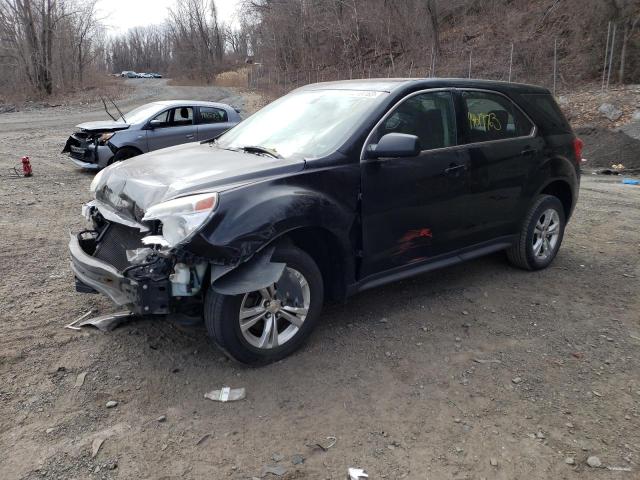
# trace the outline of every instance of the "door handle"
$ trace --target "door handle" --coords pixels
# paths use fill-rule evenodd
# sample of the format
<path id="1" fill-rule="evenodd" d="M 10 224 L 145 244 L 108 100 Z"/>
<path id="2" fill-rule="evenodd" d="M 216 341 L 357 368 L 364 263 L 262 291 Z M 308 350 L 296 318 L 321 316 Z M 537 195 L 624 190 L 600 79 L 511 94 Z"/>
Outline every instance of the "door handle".
<path id="1" fill-rule="evenodd" d="M 188 139 L 192 139 L 194 138 L 194 134 L 187 134 L 186 137 Z"/>
<path id="2" fill-rule="evenodd" d="M 526 148 L 521 151 L 521 155 L 525 157 L 532 156 L 536 153 L 536 150 L 530 148 Z"/>
<path id="3" fill-rule="evenodd" d="M 451 164 L 449 167 L 444 170 L 444 173 L 448 175 L 451 174 L 457 173 L 457 172 L 466 168 L 467 167 L 463 164 Z"/>

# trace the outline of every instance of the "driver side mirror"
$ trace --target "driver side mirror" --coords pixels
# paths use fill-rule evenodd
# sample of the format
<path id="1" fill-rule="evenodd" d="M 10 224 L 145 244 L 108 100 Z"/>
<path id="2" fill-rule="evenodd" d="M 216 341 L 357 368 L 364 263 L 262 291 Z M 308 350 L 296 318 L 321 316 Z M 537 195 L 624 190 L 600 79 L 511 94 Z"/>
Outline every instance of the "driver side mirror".
<path id="1" fill-rule="evenodd" d="M 154 119 L 149 122 L 148 127 L 149 129 L 153 130 L 153 129 L 161 127 L 163 122 L 162 121 L 157 119 Z"/>
<path id="2" fill-rule="evenodd" d="M 400 133 L 389 133 L 381 137 L 377 145 L 371 145 L 367 148 L 366 155 L 366 159 L 374 159 L 386 157 L 394 158 L 405 157 L 414 157 L 419 155 L 421 150 L 420 141 L 418 136 Z"/>

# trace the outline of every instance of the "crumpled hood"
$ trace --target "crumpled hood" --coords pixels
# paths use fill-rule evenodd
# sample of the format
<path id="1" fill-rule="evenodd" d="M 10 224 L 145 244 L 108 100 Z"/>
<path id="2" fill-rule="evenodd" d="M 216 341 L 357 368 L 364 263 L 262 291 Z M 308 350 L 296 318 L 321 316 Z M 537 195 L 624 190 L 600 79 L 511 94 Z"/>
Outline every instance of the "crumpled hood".
<path id="1" fill-rule="evenodd" d="M 305 164 L 303 159 L 276 159 L 270 157 L 220 149 L 213 144 L 190 143 L 154 151 L 113 165 L 103 170 L 96 189 L 96 199 L 107 204 L 122 215 L 139 222 L 149 207 L 170 199 L 194 193 L 215 191 L 219 192 L 242 183 L 252 182 L 264 178 L 302 170 Z"/>
<path id="2" fill-rule="evenodd" d="M 85 131 L 95 132 L 98 133 L 102 132 L 115 131 L 127 129 L 130 127 L 130 124 L 109 120 L 103 121 L 97 121 L 87 122 L 76 125 L 76 128 Z"/>

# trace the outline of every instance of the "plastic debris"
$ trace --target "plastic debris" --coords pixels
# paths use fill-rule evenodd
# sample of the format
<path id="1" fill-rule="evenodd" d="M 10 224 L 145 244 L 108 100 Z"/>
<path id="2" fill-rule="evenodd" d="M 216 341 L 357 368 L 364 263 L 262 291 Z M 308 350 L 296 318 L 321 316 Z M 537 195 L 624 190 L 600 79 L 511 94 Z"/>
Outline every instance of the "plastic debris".
<path id="1" fill-rule="evenodd" d="M 89 311 L 73 322 L 72 322 L 64 327 L 74 330 L 79 330 L 84 326 L 93 326 L 104 332 L 111 331 L 121 324 L 132 318 L 134 314 L 128 311 L 123 311 L 87 319 L 84 319 L 93 311 Z"/>
<path id="2" fill-rule="evenodd" d="M 81 328 L 75 325 L 90 315 L 93 311 L 94 310 L 89 310 L 72 322 L 66 325 L 65 326 L 64 328 L 72 329 L 73 330 L 80 330 Z"/>
<path id="3" fill-rule="evenodd" d="M 208 433 L 204 435 L 196 442 L 196 445 L 200 445 L 210 438 L 212 434 Z"/>
<path id="4" fill-rule="evenodd" d="M 500 364 L 502 363 L 501 360 L 495 359 L 481 359 L 475 358 L 472 360 L 476 363 L 483 364 L 493 363 Z"/>
<path id="5" fill-rule="evenodd" d="M 236 401 L 244 399 L 246 397 L 246 393 L 245 388 L 241 388 L 233 389 L 229 387 L 224 387 L 224 388 L 205 393 L 204 397 L 211 400 L 221 402 Z"/>
<path id="6" fill-rule="evenodd" d="M 277 476 L 281 476 L 285 474 L 287 470 L 285 467 L 277 465 L 267 465 L 263 467 L 260 477 L 264 477 L 268 474 L 272 474 Z"/>
<path id="7" fill-rule="evenodd" d="M 82 372 L 76 376 L 75 387 L 79 387 L 78 388 L 83 386 L 86 376 L 89 373 L 85 371 L 86 372 Z"/>
<path id="8" fill-rule="evenodd" d="M 630 185 L 640 185 L 640 180 L 628 178 L 623 178 L 622 181 L 623 184 Z"/>
<path id="9" fill-rule="evenodd" d="M 363 469 L 355 468 L 349 468 L 348 471 L 348 480 L 358 480 L 362 478 L 369 478 L 368 473 L 367 475 Z"/>
<path id="10" fill-rule="evenodd" d="M 318 442 L 311 444 L 306 444 L 306 446 L 313 449 L 317 448 L 322 450 L 325 452 L 327 451 L 334 446 L 337 442 L 337 440 L 335 436 L 328 436 L 327 438 L 326 436 L 326 441 Z"/>
<path id="11" fill-rule="evenodd" d="M 105 440 L 105 438 L 99 438 L 101 437 L 94 439 L 92 443 L 92 451 L 91 458 L 95 458 Z"/>

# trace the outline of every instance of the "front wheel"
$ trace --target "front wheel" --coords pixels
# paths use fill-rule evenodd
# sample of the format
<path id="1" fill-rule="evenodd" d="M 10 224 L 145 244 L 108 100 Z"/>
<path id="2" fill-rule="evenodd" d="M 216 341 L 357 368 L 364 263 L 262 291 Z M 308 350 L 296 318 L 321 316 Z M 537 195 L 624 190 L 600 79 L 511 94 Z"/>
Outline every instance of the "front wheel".
<path id="1" fill-rule="evenodd" d="M 323 302 L 323 283 L 320 271 L 313 259 L 305 252 L 295 247 L 288 246 L 276 251 L 273 257 L 274 261 L 284 263 L 286 267 L 281 277 L 276 283 L 258 291 L 237 295 L 222 295 L 210 288 L 205 297 L 204 312 L 205 325 L 210 336 L 227 355 L 242 363 L 251 364 L 265 364 L 279 360 L 291 354 L 301 346 L 314 328 L 319 318 Z"/>
<path id="2" fill-rule="evenodd" d="M 550 195 L 539 195 L 529 210 L 522 225 L 517 242 L 506 253 L 511 264 L 520 268 L 528 270 L 537 270 L 545 268 L 553 261 L 559 249 L 563 239 L 565 226 L 565 218 L 564 207 L 557 197 Z"/>

